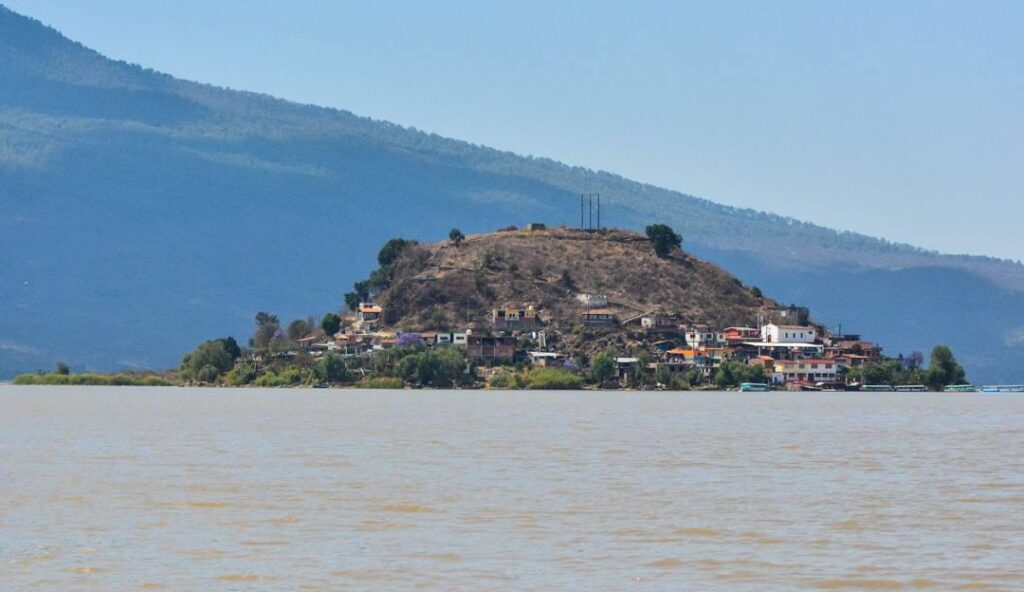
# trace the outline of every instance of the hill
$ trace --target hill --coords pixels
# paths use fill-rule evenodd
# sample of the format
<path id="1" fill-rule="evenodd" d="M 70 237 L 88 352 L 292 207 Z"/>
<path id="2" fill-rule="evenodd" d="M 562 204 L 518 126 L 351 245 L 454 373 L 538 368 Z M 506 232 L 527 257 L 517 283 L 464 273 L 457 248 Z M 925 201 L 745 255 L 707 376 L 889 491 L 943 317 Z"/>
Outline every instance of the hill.
<path id="1" fill-rule="evenodd" d="M 580 323 L 579 313 L 586 308 L 577 298 L 580 294 L 600 294 L 608 298 L 607 309 L 621 321 L 649 313 L 677 316 L 681 322 L 707 322 L 719 327 L 754 324 L 764 303 L 738 280 L 716 266 L 675 249 L 665 257 L 657 257 L 648 238 L 632 232 L 611 230 L 596 232 L 560 228 L 534 231 L 520 230 L 470 236 L 458 246 L 451 242 L 407 247 L 396 262 L 390 286 L 376 299 L 383 306 L 387 325 L 409 331 L 444 329 L 466 325 L 488 327 L 492 309 L 504 306 L 535 306 L 548 327 L 569 332 Z"/>
<path id="2" fill-rule="evenodd" d="M 247 334 L 253 310 L 272 310 L 293 318 L 339 305 L 343 287 L 366 274 L 376 246 L 392 235 L 426 240 L 456 226 L 475 233 L 536 219 L 555 224 L 577 221 L 579 192 L 601 192 L 605 219 L 617 226 L 636 229 L 653 222 L 667 222 L 684 235 L 688 249 L 786 301 L 799 301 L 817 310 L 822 321 L 877 335 L 890 352 L 922 348 L 940 336 L 960 352 L 972 375 L 987 380 L 1014 380 L 999 369 L 1018 368 L 1024 357 L 1024 266 L 988 258 L 947 256 L 750 210 L 739 210 L 602 172 L 506 153 L 332 110 L 190 82 L 101 56 L 36 21 L 0 8 L 0 284 L 0 377 L 68 360 L 76 370 L 174 366 L 180 353 L 208 334 Z"/>

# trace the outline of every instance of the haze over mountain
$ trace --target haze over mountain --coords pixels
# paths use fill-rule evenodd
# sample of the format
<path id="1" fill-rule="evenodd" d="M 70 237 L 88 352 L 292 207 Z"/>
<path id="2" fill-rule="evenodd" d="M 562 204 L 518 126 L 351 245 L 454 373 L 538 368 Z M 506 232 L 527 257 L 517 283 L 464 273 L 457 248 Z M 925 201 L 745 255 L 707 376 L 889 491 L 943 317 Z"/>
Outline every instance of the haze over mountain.
<path id="1" fill-rule="evenodd" d="M 957 351 L 975 380 L 1019 380 L 1024 353 L 1024 268 L 1018 263 L 978 257 L 949 256 L 749 210 L 740 210 L 604 173 L 498 151 L 328 109 L 194 83 L 101 56 L 33 20 L 0 8 L 0 288 L 0 377 L 66 360 L 76 369 L 173 366 L 198 341 L 218 335 L 248 336 L 253 313 L 266 309 L 288 319 L 339 308 L 342 293 L 372 268 L 378 247 L 393 235 L 433 242 L 454 226 L 472 233 L 530 221 L 577 224 L 580 191 L 601 193 L 604 224 L 636 229 L 652 222 L 667 222 L 683 234 L 688 248 L 776 297 L 810 306 L 818 321 L 880 340 L 890 354 L 924 349 L 945 341 Z"/>

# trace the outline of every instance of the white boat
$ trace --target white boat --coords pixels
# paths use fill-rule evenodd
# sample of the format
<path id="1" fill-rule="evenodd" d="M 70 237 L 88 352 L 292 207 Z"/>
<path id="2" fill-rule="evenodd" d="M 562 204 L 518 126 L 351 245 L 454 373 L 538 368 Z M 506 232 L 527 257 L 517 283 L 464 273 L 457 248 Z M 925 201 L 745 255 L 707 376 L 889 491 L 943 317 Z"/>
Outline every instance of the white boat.
<path id="1" fill-rule="evenodd" d="M 1024 392 L 1024 385 L 988 385 L 981 387 L 980 391 L 984 393 L 1020 393 Z"/>

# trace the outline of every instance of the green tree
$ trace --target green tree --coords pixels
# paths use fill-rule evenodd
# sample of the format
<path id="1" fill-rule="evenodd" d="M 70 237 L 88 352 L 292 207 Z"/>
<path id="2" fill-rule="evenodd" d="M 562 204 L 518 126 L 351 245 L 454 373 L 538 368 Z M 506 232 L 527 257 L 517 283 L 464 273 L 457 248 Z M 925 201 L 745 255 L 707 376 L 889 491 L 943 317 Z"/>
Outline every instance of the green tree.
<path id="1" fill-rule="evenodd" d="M 759 287 L 755 286 L 750 289 L 752 296 L 758 299 L 762 299 L 763 295 L 762 291 Z"/>
<path id="2" fill-rule="evenodd" d="M 390 267 L 407 247 L 416 242 L 400 238 L 393 238 L 388 241 L 381 249 L 378 254 L 378 262 L 381 268 L 385 268 Z"/>
<path id="3" fill-rule="evenodd" d="M 591 362 L 591 379 L 598 384 L 604 384 L 614 376 L 616 369 L 616 363 L 614 357 L 605 351 L 594 356 Z"/>
<path id="4" fill-rule="evenodd" d="M 306 319 L 297 319 L 288 324 L 287 333 L 289 340 L 294 341 L 308 336 L 313 333 L 313 328 Z"/>
<path id="5" fill-rule="evenodd" d="M 315 374 L 318 380 L 325 383 L 337 383 L 342 382 L 348 379 L 348 372 L 344 362 L 341 358 L 333 354 L 327 354 L 318 362 L 315 368 Z"/>
<path id="6" fill-rule="evenodd" d="M 929 367 L 926 376 L 929 387 L 939 391 L 946 386 L 957 384 L 966 384 L 966 374 L 964 368 L 957 362 L 951 349 L 944 345 L 938 345 L 933 348 Z"/>
<path id="7" fill-rule="evenodd" d="M 646 235 L 651 242 L 658 257 L 665 257 L 670 253 L 672 249 L 681 247 L 682 241 L 682 237 L 674 232 L 672 228 L 664 224 L 654 224 L 646 227 Z"/>
<path id="8" fill-rule="evenodd" d="M 357 310 L 358 306 L 364 300 L 361 300 L 360 295 L 356 292 L 349 292 L 344 295 L 345 306 L 350 310 L 353 311 Z"/>
<path id="9" fill-rule="evenodd" d="M 230 336 L 216 340 L 223 344 L 225 350 L 233 361 L 238 359 L 241 355 L 241 349 L 234 338 Z"/>
<path id="10" fill-rule="evenodd" d="M 341 326 L 341 320 L 340 316 L 334 313 L 326 313 L 321 320 L 321 327 L 328 337 L 335 335 L 339 330 Z"/>
<path id="11" fill-rule="evenodd" d="M 457 228 L 453 228 L 449 233 L 449 239 L 457 248 L 461 242 L 465 240 L 465 236 L 462 231 Z"/>
<path id="12" fill-rule="evenodd" d="M 67 363 L 63 362 L 56 362 L 54 373 L 60 375 L 70 375 L 70 369 Z"/>
<path id="13" fill-rule="evenodd" d="M 212 340 L 200 344 L 195 350 L 184 357 L 180 368 L 182 375 L 185 379 L 206 382 L 216 382 L 222 374 L 228 371 L 232 368 L 234 361 L 226 349 L 224 341 L 220 340 Z"/>
<path id="14" fill-rule="evenodd" d="M 255 315 L 256 330 L 250 339 L 251 345 L 258 349 L 266 349 L 274 338 L 282 334 L 277 316 L 266 312 L 260 312 Z"/>

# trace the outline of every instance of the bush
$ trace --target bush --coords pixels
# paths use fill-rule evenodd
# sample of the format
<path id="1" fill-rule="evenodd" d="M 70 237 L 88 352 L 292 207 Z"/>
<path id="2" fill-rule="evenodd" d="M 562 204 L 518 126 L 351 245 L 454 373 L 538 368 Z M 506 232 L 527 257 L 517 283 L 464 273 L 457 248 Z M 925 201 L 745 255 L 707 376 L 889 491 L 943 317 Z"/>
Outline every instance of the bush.
<path id="1" fill-rule="evenodd" d="M 232 369 L 225 377 L 225 384 L 232 386 L 242 386 L 250 384 L 258 378 L 258 374 L 250 361 L 239 360 Z"/>
<path id="2" fill-rule="evenodd" d="M 290 386 L 288 380 L 274 372 L 267 372 L 257 377 L 252 384 L 256 387 L 277 387 Z"/>
<path id="3" fill-rule="evenodd" d="M 503 367 L 497 369 L 488 380 L 488 388 L 495 389 L 520 389 L 526 387 L 527 381 L 523 374 L 512 368 Z"/>
<path id="4" fill-rule="evenodd" d="M 400 378 L 394 377 L 377 377 L 361 381 L 357 386 L 361 388 L 374 389 L 400 389 L 404 388 L 404 383 Z"/>
<path id="5" fill-rule="evenodd" d="M 576 390 L 581 389 L 583 385 L 583 381 L 581 377 L 567 370 L 555 368 L 538 368 L 529 371 L 526 375 L 527 384 L 526 388 L 533 390 Z"/>

